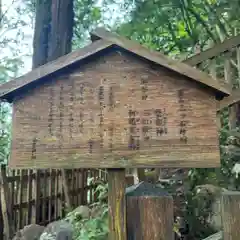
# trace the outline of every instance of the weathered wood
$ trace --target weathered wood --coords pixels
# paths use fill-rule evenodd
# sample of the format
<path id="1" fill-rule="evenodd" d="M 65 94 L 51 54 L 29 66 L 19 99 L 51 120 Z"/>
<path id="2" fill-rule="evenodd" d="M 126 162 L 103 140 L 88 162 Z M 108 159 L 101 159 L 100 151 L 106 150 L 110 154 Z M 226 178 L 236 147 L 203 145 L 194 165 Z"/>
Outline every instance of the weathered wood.
<path id="1" fill-rule="evenodd" d="M 225 98 L 217 103 L 217 111 L 219 111 L 224 108 L 229 107 L 236 103 L 239 103 L 240 101 L 240 89 L 235 89 L 233 90 L 231 95 Z"/>
<path id="2" fill-rule="evenodd" d="M 226 82 L 229 83 L 232 88 L 233 88 L 232 70 L 231 66 L 230 61 L 231 56 L 226 56 L 224 62 L 224 77 Z M 237 120 L 236 111 L 236 107 L 234 106 L 229 106 L 229 122 L 228 122 L 230 130 L 231 129 L 235 129 L 236 127 Z"/>
<path id="3" fill-rule="evenodd" d="M 220 84 L 218 81 L 213 81 L 211 77 L 205 73 L 198 70 L 186 64 L 169 58 L 158 52 L 151 51 L 137 43 L 124 38 L 117 35 L 109 32 L 103 29 L 96 29 L 93 34 L 105 40 L 99 40 L 89 45 L 84 48 L 60 58 L 54 62 L 50 63 L 38 68 L 19 78 L 4 84 L 0 86 L 0 98 L 7 99 L 8 101 L 12 101 L 12 96 L 9 95 L 15 95 L 17 90 L 44 77 L 61 69 L 71 65 L 92 55 L 98 52 L 111 46 L 116 45 L 141 57 L 154 63 L 164 67 L 188 78 L 188 80 L 193 80 L 193 82 L 198 82 L 206 86 L 214 91 L 218 95 L 224 96 L 230 94 L 230 90 L 227 85 Z"/>
<path id="4" fill-rule="evenodd" d="M 66 169 L 62 169 L 61 171 L 62 177 L 63 187 L 64 197 L 66 205 L 67 208 L 70 209 L 71 209 L 72 206 L 69 195 L 69 187 L 67 182 Z"/>
<path id="5" fill-rule="evenodd" d="M 62 220 L 64 216 L 64 210 L 65 206 L 64 201 L 64 190 L 63 185 L 64 187 L 63 180 L 62 176 L 61 175 L 59 186 L 60 184 L 60 195 L 61 197 L 59 198 L 60 214 L 61 215 L 59 215 Z M 60 169 L 59 171 L 61 171 Z"/>
<path id="6" fill-rule="evenodd" d="M 220 55 L 222 53 L 228 51 L 230 51 L 235 47 L 240 45 L 240 35 L 233 37 L 224 41 L 224 42 L 217 44 L 213 47 L 204 51 L 185 60 L 184 62 L 192 66 L 195 66 L 204 61 Z"/>
<path id="7" fill-rule="evenodd" d="M 239 240 L 240 232 L 240 192 L 232 192 L 228 191 L 230 192 L 224 192 L 222 196 L 222 203 L 221 201 L 222 209 L 222 214 L 223 234 L 223 239 L 226 240 Z"/>
<path id="8" fill-rule="evenodd" d="M 10 187 L 7 191 L 5 198 L 7 199 L 7 204 L 4 206 L 8 207 L 8 214 L 11 220 L 12 232 L 15 232 L 19 230 L 24 226 L 33 223 L 45 225 L 52 221 L 60 219 L 62 215 L 62 209 L 64 209 L 64 199 L 60 189 L 62 184 L 60 178 L 58 181 L 58 185 L 54 193 L 54 185 L 56 177 L 62 178 L 61 173 L 60 175 L 61 170 L 57 171 L 53 170 L 41 170 L 36 173 L 34 170 L 16 170 L 11 171 L 7 168 L 6 175 L 6 181 Z M 80 184 L 78 187 L 69 190 L 69 196 L 72 198 L 80 193 L 87 194 L 87 192 L 94 192 L 96 185 L 90 184 L 82 189 Z M 48 191 L 45 197 L 44 196 L 40 197 L 40 189 L 43 193 L 45 187 Z M 80 172 L 85 170 L 83 169 L 77 169 L 74 174 L 77 175 L 82 176 Z M 81 199 L 79 198 L 76 206 L 82 205 L 81 203 Z M 0 228 L 3 227 L 3 222 L 0 217 Z M 99 180 L 104 180 L 105 178 L 99 174 Z M 47 178 L 47 184 L 43 185 L 44 178 Z M 68 178 L 70 179 L 73 175 L 69 172 Z M 44 207 L 46 212 L 44 214 L 43 212 Z M 1 205 L 5 201 L 0 201 Z M 0 189 L 2 189 L 1 185 L 0 183 Z M 17 189 L 14 185 L 19 187 Z M 89 202 L 85 203 L 89 205 Z"/>
<path id="9" fill-rule="evenodd" d="M 127 232 L 128 240 L 136 240 L 134 239 L 143 240 L 174 240 L 173 223 L 173 198 L 167 193 L 154 185 L 147 183 L 143 183 L 127 188 L 126 198 L 127 204 Z"/>
<path id="10" fill-rule="evenodd" d="M 80 184 L 81 188 L 81 194 L 80 192 L 81 196 L 80 194 L 81 202 L 80 200 L 81 205 L 84 205 L 85 195 L 84 186 L 85 188 L 85 171 L 83 168 L 81 171 L 81 180 Z"/>
<path id="11" fill-rule="evenodd" d="M 109 169 L 108 172 L 108 181 L 109 187 L 108 194 L 109 216 L 109 229 L 110 231 L 109 236 L 109 240 L 125 240 L 127 239 L 126 232 L 126 207 L 125 190 L 126 186 L 125 175 L 125 169 Z"/>
<path id="12" fill-rule="evenodd" d="M 117 52 L 108 54 L 82 67 L 81 72 L 78 68 L 68 75 L 51 79 L 47 83 L 32 90 L 22 98 L 14 102 L 13 113 L 13 123 L 12 154 L 9 162 L 10 166 L 22 168 L 28 167 L 37 168 L 92 168 L 163 167 L 215 167 L 220 165 L 219 145 L 216 121 L 216 100 L 213 94 L 196 83 L 190 82 L 185 78 L 170 72 L 163 68 L 152 69 L 152 65 L 132 55 Z"/>
<path id="13" fill-rule="evenodd" d="M 10 207 L 8 201 L 9 192 L 8 191 L 8 184 L 6 174 L 6 168 L 2 166 L 0 168 L 0 181 L 1 199 L 1 205 L 4 228 L 4 232 L 7 240 L 8 239 L 12 239 L 14 233 L 12 219 L 10 213 Z"/>
<path id="14" fill-rule="evenodd" d="M 110 41 L 123 48 L 144 58 L 176 72 L 187 77 L 192 80 L 199 82 L 203 84 L 220 92 L 224 93 L 228 96 L 230 92 L 227 85 L 222 85 L 217 81 L 213 81 L 213 79 L 203 72 L 191 67 L 187 64 L 171 59 L 157 51 L 151 51 L 134 41 L 131 41 L 116 34 L 109 32 L 102 28 L 99 28 L 94 30 L 91 35 L 95 38 L 102 39 Z"/>
<path id="15" fill-rule="evenodd" d="M 35 203 L 32 207 L 32 213 L 33 211 L 32 218 L 32 223 L 36 223 L 36 225 L 39 221 L 40 213 L 40 170 L 36 170 L 35 173 L 35 179 L 33 183 L 33 198 L 35 202 Z"/>
<path id="16" fill-rule="evenodd" d="M 214 58 L 215 59 L 210 59 L 210 63 L 209 70 L 210 76 L 215 80 L 217 80 L 217 76 L 216 65 L 216 59 Z"/>
<path id="17" fill-rule="evenodd" d="M 33 70 L 25 75 L 13 80 L 8 82 L 8 83 L 0 85 L 0 98 L 5 98 L 8 93 L 15 91 L 41 78 L 43 78 L 61 69 L 71 65 L 100 51 L 112 45 L 112 43 L 104 41 L 105 40 L 100 40 L 98 41 L 93 43 L 93 45 L 86 46 L 84 49 L 81 49 L 68 54 L 61 57 L 56 60 L 39 67 Z"/>
<path id="18" fill-rule="evenodd" d="M 17 194 L 19 195 L 17 195 L 19 207 L 18 216 L 17 228 L 20 229 L 23 227 L 23 210 L 22 206 L 23 196 L 23 188 L 24 190 L 23 186 L 24 182 L 23 181 L 23 170 L 20 170 L 19 177 L 20 179 L 19 184 L 19 188 L 17 190 Z"/>
<path id="19" fill-rule="evenodd" d="M 40 185 L 41 200 L 42 212 L 41 214 L 42 218 L 42 222 L 45 222 L 46 221 L 48 216 L 46 216 L 48 204 L 46 200 L 47 196 L 47 180 L 46 171 L 44 171 L 44 174 L 42 179 L 42 183 Z"/>
<path id="20" fill-rule="evenodd" d="M 32 187 L 33 189 L 32 180 L 33 170 L 29 169 L 28 172 L 27 189 L 27 200 L 28 204 L 27 209 L 27 223 L 28 225 L 31 224 L 32 216 L 32 203 L 31 205 L 32 199 Z M 23 176 L 22 177 L 24 180 Z"/>
<path id="21" fill-rule="evenodd" d="M 48 191 L 49 189 L 48 194 L 49 198 L 48 203 L 48 210 L 49 208 L 48 215 L 48 221 L 51 222 L 52 220 L 52 216 L 53 218 L 52 214 L 53 198 L 53 192 L 54 188 L 53 190 L 54 185 L 53 185 L 54 183 L 52 175 L 53 176 L 52 172 L 53 174 L 53 170 L 52 169 L 48 170 L 50 171 L 48 178 L 48 184 L 49 186 Z"/>

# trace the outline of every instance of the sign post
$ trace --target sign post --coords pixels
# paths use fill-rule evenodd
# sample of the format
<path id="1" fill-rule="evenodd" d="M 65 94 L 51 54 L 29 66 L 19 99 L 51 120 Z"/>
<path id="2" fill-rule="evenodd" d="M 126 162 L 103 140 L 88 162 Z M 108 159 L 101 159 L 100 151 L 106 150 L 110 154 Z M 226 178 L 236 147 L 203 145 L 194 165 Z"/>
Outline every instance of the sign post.
<path id="1" fill-rule="evenodd" d="M 109 240 L 127 240 L 126 225 L 126 201 L 125 194 L 126 184 L 125 169 L 109 169 L 108 172 L 108 183 L 109 187 L 108 194 L 109 216 Z"/>

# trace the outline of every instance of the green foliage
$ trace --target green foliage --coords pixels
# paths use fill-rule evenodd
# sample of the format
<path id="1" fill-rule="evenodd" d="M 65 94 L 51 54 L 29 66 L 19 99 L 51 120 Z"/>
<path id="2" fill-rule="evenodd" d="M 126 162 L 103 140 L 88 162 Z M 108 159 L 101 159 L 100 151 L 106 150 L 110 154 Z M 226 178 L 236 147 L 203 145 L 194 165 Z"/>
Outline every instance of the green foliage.
<path id="1" fill-rule="evenodd" d="M 73 44 L 73 49 L 81 47 L 85 45 L 89 36 L 89 31 L 99 25 L 116 30 L 121 34 L 138 41 L 148 47 L 165 53 L 175 58 L 184 58 L 208 47 L 224 39 L 240 32 L 239 9 L 240 5 L 239 0 L 145 0 L 105 0 L 101 1 L 95 0 L 74 0 L 75 22 Z M 227 125 L 227 112 L 223 111 L 222 116 L 223 127 L 219 135 L 221 155 L 221 169 L 190 169 L 188 179 L 186 217 L 190 225 L 191 232 L 195 233 L 194 239 L 200 239 L 209 235 L 212 230 L 205 220 L 209 212 L 212 199 L 196 198 L 195 186 L 207 183 L 233 189 L 239 189 L 240 184 L 238 176 L 233 170 L 239 160 L 239 128 L 234 132 L 229 132 Z M 2 20 L 0 39 L 1 52 L 0 67 L 0 83 L 18 75 L 18 69 L 21 65 L 20 50 L 16 45 L 21 45 L 24 35 L 20 28 L 26 24 L 20 16 L 33 14 L 35 0 L 26 0 L 27 9 L 16 7 L 13 20 L 6 15 Z M 101 184 L 96 188 L 100 200 L 93 207 L 101 208 L 101 214 L 89 219 L 73 218 L 73 222 L 75 229 L 75 239 L 90 239 L 95 240 L 106 239 L 108 230 L 107 225 L 107 208 L 106 201 L 107 185 Z M 8 156 L 10 133 L 9 107 L 4 102 L 0 109 L 0 161 L 6 160 Z M 7 33 L 14 30 L 15 36 Z M 199 209 L 197 214 L 195 208 Z M 5 49 L 8 49 L 7 55 Z"/>
<path id="2" fill-rule="evenodd" d="M 69 219 L 73 226 L 74 230 L 74 240 L 103 240 L 107 239 L 109 230 L 108 227 L 108 207 L 106 199 L 108 187 L 106 183 L 100 182 L 99 183 L 95 191 L 95 193 L 98 197 L 98 201 L 90 206 L 91 212 L 91 214 L 89 218 L 82 218 L 82 216 L 81 215 L 73 214 L 73 212 L 68 214 L 67 219 Z"/>
<path id="3" fill-rule="evenodd" d="M 201 1 L 195 0 L 173 0 L 169 1 L 163 0 L 142 0 L 135 2 L 135 6 L 131 12 L 131 20 L 119 27 L 119 32 L 146 45 L 147 47 L 164 52 L 174 57 L 181 57 L 182 54 L 190 55 L 194 53 L 198 47 L 202 49 L 208 48 L 210 44 L 218 42 L 224 38 L 232 35 L 239 31 L 239 23 L 236 10 L 239 6 L 239 1 L 229 1 L 219 0 L 211 1 L 205 0 Z"/>
<path id="4" fill-rule="evenodd" d="M 187 192 L 186 196 L 187 202 L 187 212 L 185 218 L 186 216 L 187 221 L 189 224 L 189 235 L 190 239 L 202 239 L 206 237 L 215 233 L 215 231 L 208 221 L 210 214 L 211 216 L 212 209 L 212 205 L 214 198 L 214 196 L 210 194 L 208 195 L 203 194 L 198 195 L 196 190 Z"/>
<path id="5" fill-rule="evenodd" d="M 0 84 L 1 84 L 19 75 L 19 71 L 23 64 L 21 52 L 25 45 L 25 37 L 24 28 L 27 24 L 26 21 L 26 17 L 24 17 L 25 6 L 17 4 L 8 6 L 5 6 L 3 3 L 1 11 L 3 14 L 0 18 L 0 52 L 1 56 L 0 61 Z M 5 162 L 6 164 L 9 154 L 10 137 L 11 123 L 11 116 L 10 118 L 11 107 L 8 103 L 0 102 L 0 163 Z M 21 44 L 21 49 L 17 46 Z"/>
<path id="6" fill-rule="evenodd" d="M 100 216 L 94 218 L 81 220 L 79 219 L 75 219 L 73 226 L 74 226 L 74 239 L 77 240 L 103 240 L 107 239 L 108 233 L 108 221 L 107 206 L 105 206 L 105 210 L 103 212 Z"/>

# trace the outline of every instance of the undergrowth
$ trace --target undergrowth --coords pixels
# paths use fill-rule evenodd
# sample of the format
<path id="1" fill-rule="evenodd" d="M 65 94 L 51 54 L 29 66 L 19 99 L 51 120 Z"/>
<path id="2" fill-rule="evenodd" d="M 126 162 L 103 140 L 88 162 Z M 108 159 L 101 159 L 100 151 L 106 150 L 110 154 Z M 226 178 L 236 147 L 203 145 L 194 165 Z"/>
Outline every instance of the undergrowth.
<path id="1" fill-rule="evenodd" d="M 108 186 L 106 183 L 100 182 L 102 183 L 99 183 L 94 193 L 98 196 L 98 198 L 97 202 L 89 206 L 90 212 L 89 218 L 84 218 L 80 215 L 73 212 L 69 213 L 66 218 L 71 222 L 74 229 L 74 233 L 73 240 L 106 240 L 108 237 L 108 231 L 109 233 L 108 224 L 108 213 L 107 196 L 107 192 Z"/>

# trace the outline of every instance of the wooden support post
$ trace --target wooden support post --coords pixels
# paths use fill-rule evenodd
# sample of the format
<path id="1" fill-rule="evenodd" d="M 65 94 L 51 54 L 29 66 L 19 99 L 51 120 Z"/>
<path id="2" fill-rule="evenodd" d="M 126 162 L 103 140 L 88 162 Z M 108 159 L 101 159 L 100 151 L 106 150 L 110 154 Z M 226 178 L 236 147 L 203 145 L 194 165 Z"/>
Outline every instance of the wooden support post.
<path id="1" fill-rule="evenodd" d="M 1 203 L 0 201 L 1 207 L 3 220 L 5 236 L 6 236 L 6 239 L 10 239 L 13 237 L 14 231 L 13 226 L 12 217 L 10 214 L 10 208 L 8 200 L 9 193 L 8 190 L 9 190 L 8 185 L 6 173 L 6 168 L 3 166 L 1 166 L 0 171 L 0 181 L 1 199 Z"/>
<path id="2" fill-rule="evenodd" d="M 223 193 L 222 198 L 222 204 L 221 202 L 222 208 L 222 216 L 223 232 L 224 240 L 239 240 L 240 236 L 240 192 L 234 192 L 228 191 Z"/>
<path id="3" fill-rule="evenodd" d="M 66 169 L 62 169 L 61 172 L 62 181 L 63 185 L 64 198 L 65 200 L 66 206 L 68 209 L 68 210 L 72 209 L 72 205 L 70 199 L 70 194 L 68 184 L 67 178 Z"/>
<path id="4" fill-rule="evenodd" d="M 160 188 L 148 183 L 141 182 L 137 185 L 127 188 L 126 196 L 127 208 L 127 240 L 136 240 L 134 239 L 143 240 L 174 240 L 173 223 L 174 223 L 173 216 L 173 198 L 168 193 L 164 191 Z"/>
<path id="5" fill-rule="evenodd" d="M 40 170 L 36 170 L 35 173 L 35 175 L 33 187 L 33 194 L 34 204 L 32 208 L 32 223 L 38 224 L 39 223 L 40 209 L 40 193 L 41 189 L 40 180 Z"/>
<path id="6" fill-rule="evenodd" d="M 108 172 L 108 180 L 109 188 L 108 193 L 109 215 L 109 227 L 110 231 L 109 236 L 109 240 L 125 240 L 127 239 L 126 234 L 126 207 L 125 192 L 126 184 L 125 173 L 125 169 L 109 169 Z"/>

